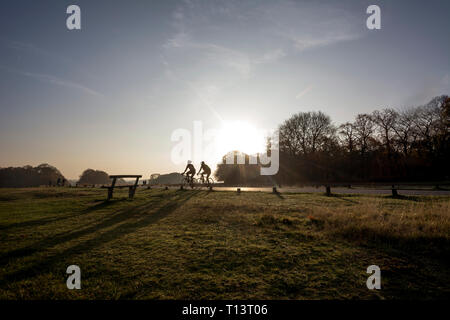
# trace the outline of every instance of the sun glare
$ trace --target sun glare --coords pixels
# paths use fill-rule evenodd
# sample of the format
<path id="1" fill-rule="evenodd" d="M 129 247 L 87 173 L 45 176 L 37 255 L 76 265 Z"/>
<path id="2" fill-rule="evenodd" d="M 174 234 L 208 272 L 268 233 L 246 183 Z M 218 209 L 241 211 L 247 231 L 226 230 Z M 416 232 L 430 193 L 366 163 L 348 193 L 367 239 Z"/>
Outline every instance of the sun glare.
<path id="1" fill-rule="evenodd" d="M 265 142 L 264 133 L 249 123 L 240 121 L 231 122 L 225 123 L 219 132 L 218 138 L 217 140 L 218 148 L 224 156 L 227 152 L 236 150 L 248 154 L 254 154 L 264 152 L 265 148 Z"/>

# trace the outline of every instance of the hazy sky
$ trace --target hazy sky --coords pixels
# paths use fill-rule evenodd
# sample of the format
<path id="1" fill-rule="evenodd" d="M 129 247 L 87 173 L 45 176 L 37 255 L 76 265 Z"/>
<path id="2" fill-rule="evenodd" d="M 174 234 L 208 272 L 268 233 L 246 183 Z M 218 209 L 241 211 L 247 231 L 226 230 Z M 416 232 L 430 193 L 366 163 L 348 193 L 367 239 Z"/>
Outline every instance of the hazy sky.
<path id="1" fill-rule="evenodd" d="M 2 0 L 0 15 L 0 167 L 47 163 L 58 167 L 67 178 L 77 178 L 85 168 L 104 170 L 111 174 L 144 174 L 182 171 L 184 166 L 171 163 L 171 133 L 178 128 L 192 129 L 194 120 L 202 121 L 205 129 L 220 127 L 222 122 L 245 121 L 259 128 L 273 128 L 298 111 L 321 110 L 329 114 L 336 124 L 354 119 L 356 114 L 386 107 L 402 108 L 427 102 L 435 95 L 450 94 L 450 1 L 291 1 L 231 0 L 213 1 L 40 1 Z M 66 7 L 75 3 L 81 7 L 82 30 L 69 31 L 66 27 Z M 366 25 L 366 9 L 372 3 L 381 7 L 381 30 L 367 30 Z"/>

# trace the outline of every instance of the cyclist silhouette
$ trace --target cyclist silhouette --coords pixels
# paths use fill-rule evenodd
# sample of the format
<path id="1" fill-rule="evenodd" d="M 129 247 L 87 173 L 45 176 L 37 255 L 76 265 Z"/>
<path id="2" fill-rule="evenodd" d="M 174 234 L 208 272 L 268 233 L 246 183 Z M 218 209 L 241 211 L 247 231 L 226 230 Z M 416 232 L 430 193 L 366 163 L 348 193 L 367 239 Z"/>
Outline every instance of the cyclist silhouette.
<path id="1" fill-rule="evenodd" d="M 193 175 L 194 176 L 196 172 L 196 170 L 194 166 L 193 167 L 192 161 L 188 160 L 187 165 L 183 173 L 182 173 L 183 175 L 186 171 L 186 174 L 192 184 Z"/>
<path id="2" fill-rule="evenodd" d="M 209 166 L 204 163 L 206 162 L 202 161 L 201 164 L 201 166 L 199 170 L 198 175 L 201 175 L 203 180 L 203 175 L 207 174 L 206 175 L 206 181 L 209 186 L 209 178 L 211 174 L 211 170 Z M 200 171 L 204 170 L 203 171 L 203 172 Z"/>

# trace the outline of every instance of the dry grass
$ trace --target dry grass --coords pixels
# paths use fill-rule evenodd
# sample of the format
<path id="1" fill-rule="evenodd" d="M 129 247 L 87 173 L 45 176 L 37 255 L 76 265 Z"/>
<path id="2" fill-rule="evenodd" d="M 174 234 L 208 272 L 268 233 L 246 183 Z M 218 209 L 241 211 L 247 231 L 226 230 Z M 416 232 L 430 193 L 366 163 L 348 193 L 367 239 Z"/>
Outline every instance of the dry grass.
<path id="1" fill-rule="evenodd" d="M 407 197 L 396 199 L 388 197 L 374 197 L 371 201 L 359 202 L 351 206 L 318 206 L 315 210 L 314 215 L 310 217 L 325 232 L 351 240 L 361 241 L 366 243 L 400 247 L 405 250 L 421 251 L 436 255 L 444 255 L 449 257 L 450 243 L 450 201 L 443 201 L 439 198 L 435 199 L 424 197 Z M 399 204 L 399 200 L 405 203 Z"/>
<path id="2" fill-rule="evenodd" d="M 327 197 L 322 194 L 286 194 L 278 195 L 255 192 L 248 193 L 162 190 L 138 190 L 134 201 L 125 200 L 126 191 L 119 191 L 112 202 L 104 203 L 105 191 L 96 189 L 47 188 L 43 189 L 0 189 L 0 299 L 339 299 L 450 298 L 449 237 L 449 198 L 444 196 L 434 197 L 429 196 L 392 198 L 378 195 L 351 195 Z M 79 264 L 82 271 L 82 290 L 68 290 L 65 285 L 65 270 L 69 264 Z M 366 267 L 372 264 L 379 265 L 382 271 L 382 291 L 371 291 L 366 288 Z"/>

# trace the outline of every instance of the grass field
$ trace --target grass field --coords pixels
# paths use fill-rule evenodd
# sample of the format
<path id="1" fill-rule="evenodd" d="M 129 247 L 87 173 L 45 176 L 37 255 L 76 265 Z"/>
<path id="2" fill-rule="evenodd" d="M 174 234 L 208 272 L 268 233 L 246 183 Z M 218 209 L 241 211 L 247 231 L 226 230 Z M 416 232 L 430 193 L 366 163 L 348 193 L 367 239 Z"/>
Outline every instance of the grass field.
<path id="1" fill-rule="evenodd" d="M 425 196 L 392 198 L 380 195 L 351 195 L 327 197 L 322 194 L 273 194 L 257 192 L 221 192 L 165 190 L 138 190 L 133 201 L 126 199 L 127 191 L 118 191 L 112 201 L 104 202 L 106 191 L 98 189 L 62 188 L 0 189 L 0 299 L 371 299 L 450 298 L 450 198 L 446 196 Z M 66 267 L 73 264 L 81 266 L 82 290 L 68 290 L 66 286 Z M 367 267 L 374 264 L 381 268 L 382 290 L 367 290 Z"/>

